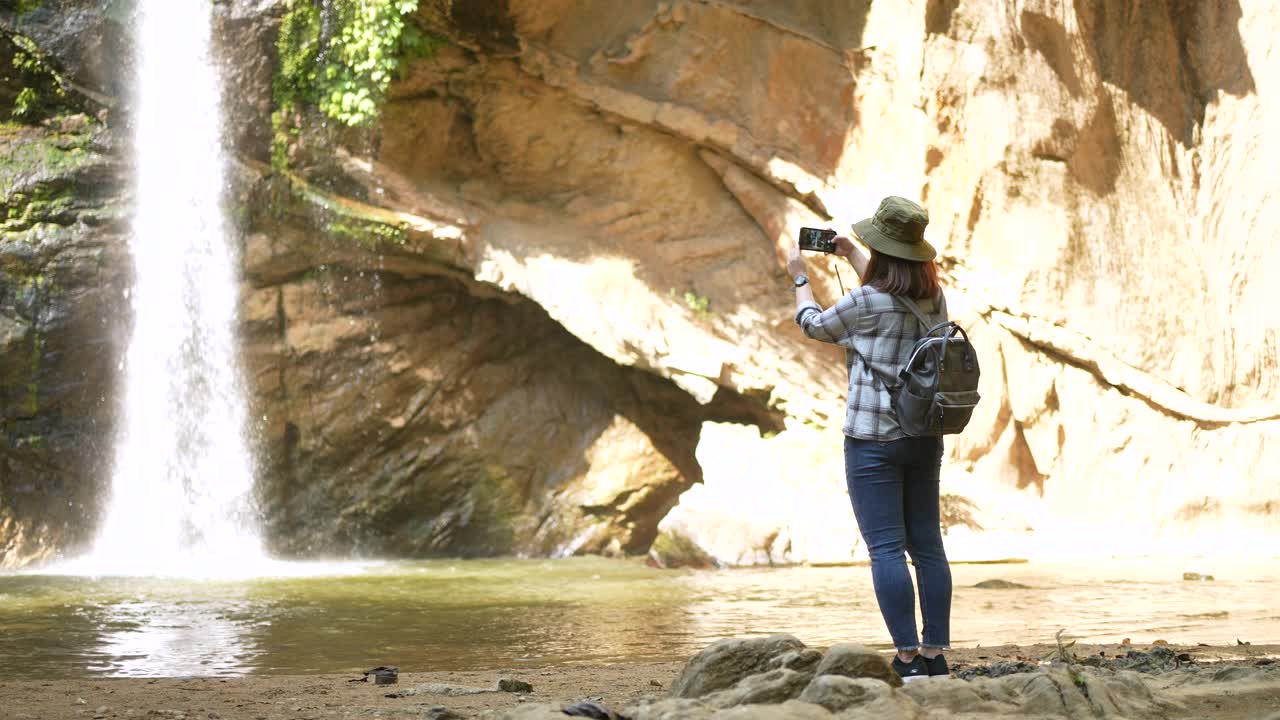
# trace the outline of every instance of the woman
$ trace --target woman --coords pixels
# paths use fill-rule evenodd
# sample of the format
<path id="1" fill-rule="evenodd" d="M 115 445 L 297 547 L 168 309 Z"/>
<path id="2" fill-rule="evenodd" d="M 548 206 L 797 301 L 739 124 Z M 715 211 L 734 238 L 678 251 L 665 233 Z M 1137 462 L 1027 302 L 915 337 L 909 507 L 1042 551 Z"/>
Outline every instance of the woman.
<path id="1" fill-rule="evenodd" d="M 940 531 L 939 476 L 943 446 L 940 436 L 908 437 L 900 429 L 883 379 L 897 377 L 918 337 L 926 331 L 901 299 L 915 300 L 919 310 L 945 321 L 946 309 L 933 260 L 937 251 L 923 238 L 928 216 L 922 207 L 901 197 L 886 197 L 872 218 L 853 224 L 854 235 L 871 250 L 869 257 L 844 236 L 836 237 L 836 254 L 850 260 L 862 284 L 825 311 L 814 301 L 800 249 L 793 247 L 787 266 L 794 279 L 797 305 L 796 321 L 809 338 L 845 346 L 849 373 L 844 445 L 847 484 L 859 530 L 870 554 L 873 583 L 880 610 L 897 650 L 892 666 L 906 680 L 949 674 L 943 651 L 948 646 L 952 581 Z M 919 584 L 924 638 L 917 635 L 914 588 L 903 553 L 910 554 Z"/>

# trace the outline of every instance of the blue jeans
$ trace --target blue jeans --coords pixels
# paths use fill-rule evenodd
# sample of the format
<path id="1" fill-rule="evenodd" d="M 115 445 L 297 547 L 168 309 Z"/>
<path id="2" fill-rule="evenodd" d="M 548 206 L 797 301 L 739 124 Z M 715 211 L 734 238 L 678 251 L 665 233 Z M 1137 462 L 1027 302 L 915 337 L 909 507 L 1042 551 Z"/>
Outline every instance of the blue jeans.
<path id="1" fill-rule="evenodd" d="M 915 615 L 915 592 L 904 554 L 910 554 L 919 584 L 924 646 L 944 648 L 949 646 L 949 620 L 952 591 L 952 577 L 943 546 L 940 523 L 939 478 L 943 444 L 939 437 L 915 437 L 883 442 L 845 437 L 846 480 L 859 529 L 870 555 L 873 584 L 880 610 L 894 643 L 900 651 L 920 648 Z"/>

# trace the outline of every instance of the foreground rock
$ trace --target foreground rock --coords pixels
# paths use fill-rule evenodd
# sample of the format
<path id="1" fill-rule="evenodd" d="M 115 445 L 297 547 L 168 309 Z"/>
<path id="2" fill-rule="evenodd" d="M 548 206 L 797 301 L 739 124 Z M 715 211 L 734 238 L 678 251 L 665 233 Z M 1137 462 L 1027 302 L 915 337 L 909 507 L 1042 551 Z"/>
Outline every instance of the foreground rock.
<path id="1" fill-rule="evenodd" d="M 387 687 L 349 681 L 350 674 L 293 676 L 253 675 L 231 678 L 92 678 L 59 680 L 53 693 L 44 678 L 0 678 L 0 705 L 13 720 L 88 717 L 105 706 L 107 718 L 219 718 L 230 720 L 341 720 L 370 717 L 470 720 L 509 718 L 565 719 L 561 709 L 577 706 L 581 717 L 615 720 L 661 717 L 677 720 L 685 718 L 915 718 L 919 720 L 1018 718 L 1126 718 L 1130 720 L 1273 720 L 1280 691 L 1280 646 L 1181 647 L 1200 662 L 1165 671 L 1136 673 L 1162 711 L 1143 712 L 1144 695 L 1119 685 L 1104 685 L 1100 691 L 1127 714 L 1121 716 L 1107 706 L 1097 712 L 1083 706 L 1069 665 L 1038 666 L 1015 681 L 965 683 L 958 680 L 922 681 L 897 690 L 878 680 L 820 676 L 797 697 L 781 702 L 716 708 L 701 698 L 670 698 L 662 688 L 683 672 L 685 663 L 571 664 L 517 675 L 534 681 L 533 694 L 491 693 L 386 698 Z M 400 678 L 406 688 L 430 685 L 490 689 L 507 672 L 408 669 Z M 1050 646 L 1007 646 L 1003 648 L 954 649 L 955 664 L 966 665 L 991 657 L 1018 656 L 1040 657 L 1054 649 Z M 1112 682 L 1124 676 L 1107 670 L 1086 668 L 1078 674 L 1082 683 Z M 1082 654 L 1115 656 L 1117 645 L 1078 647 Z M 1063 715 L 1064 703 L 1053 697 L 1060 690 L 1076 712 Z M 1031 704 L 1025 692 L 1038 689 L 1044 705 Z M 950 707 L 985 708 L 959 712 Z"/>
<path id="2" fill-rule="evenodd" d="M 961 716 L 974 719 L 1007 717 L 1128 719 L 1212 716 L 1196 712 L 1196 701 L 1212 693 L 1270 698 L 1280 689 L 1280 671 L 1271 665 L 1200 667 L 1193 664 L 1174 669 L 1156 665 L 1139 665 L 1145 672 L 1074 663 L 1026 664 L 1023 672 L 970 675 L 975 679 L 933 678 L 905 684 L 882 673 L 889 668 L 886 656 L 852 645 L 836 645 L 821 654 L 821 660 L 804 672 L 777 666 L 780 660 L 811 652 L 793 636 L 779 635 L 766 638 L 718 641 L 688 661 L 668 697 L 645 700 L 613 713 L 632 720 L 788 719 L 863 718 L 881 720 L 915 720 Z M 534 705 L 486 714 L 482 717 L 532 720 L 564 716 L 557 705 Z"/>

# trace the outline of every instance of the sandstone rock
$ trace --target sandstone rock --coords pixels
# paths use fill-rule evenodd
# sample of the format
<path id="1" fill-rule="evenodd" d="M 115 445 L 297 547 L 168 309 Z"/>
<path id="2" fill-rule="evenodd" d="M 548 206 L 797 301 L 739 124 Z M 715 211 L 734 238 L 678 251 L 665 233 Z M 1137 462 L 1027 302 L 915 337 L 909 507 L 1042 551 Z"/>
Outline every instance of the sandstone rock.
<path id="1" fill-rule="evenodd" d="M 813 675 L 783 668 L 746 676 L 730 689 L 714 692 L 701 698 L 706 704 L 719 708 L 724 708 L 742 705 L 777 704 L 795 698 L 808 684 Z"/>
<path id="2" fill-rule="evenodd" d="M 887 684 L 880 680 L 865 678 L 851 678 L 839 675 L 818 675 L 806 686 L 798 699 L 802 701 L 819 705 L 834 713 L 838 713 L 850 707 L 864 705 L 889 695 L 893 691 Z"/>
<path id="3" fill-rule="evenodd" d="M 715 642 L 690 659 L 671 687 L 671 695 L 680 698 L 698 698 L 716 691 L 731 688 L 744 678 L 766 671 L 770 662 L 775 658 L 785 653 L 804 649 L 804 644 L 795 637 L 788 635 L 775 635 L 764 638 L 740 639 L 726 639 Z"/>
<path id="4" fill-rule="evenodd" d="M 954 678 L 937 678 L 905 684 L 901 692 L 927 710 L 936 713 L 944 712 L 948 714 L 973 713 L 1003 714 L 1017 711 L 1018 703 L 1016 695 L 1008 691 L 1006 687 L 979 682 L 968 682 Z"/>
<path id="5" fill-rule="evenodd" d="M 902 691 L 927 709 L 939 707 L 949 712 L 992 712 L 1074 717 L 1139 717 L 1155 715 L 1172 706 L 1154 697 L 1139 675 L 1133 672 L 1103 673 L 1088 668 L 1055 666 L 1045 671 L 1010 675 L 995 679 L 982 679 L 966 682 L 953 679 L 915 683 L 924 687 L 907 687 Z"/>
<path id="6" fill-rule="evenodd" d="M 676 531 L 665 530 L 659 533 L 648 553 L 648 563 L 655 567 L 671 569 L 678 568 L 713 569 L 720 567 L 720 563 L 712 556 L 683 534 Z"/>
<path id="7" fill-rule="evenodd" d="M 819 706 L 794 700 L 790 700 L 778 705 L 756 705 L 740 706 L 718 711 L 712 716 L 716 720 L 828 720 L 833 717 L 831 713 Z M 898 716 L 886 715 L 887 720 L 900 720 Z"/>
<path id="8" fill-rule="evenodd" d="M 465 283 L 441 273 L 438 227 L 403 231 L 404 245 L 378 234 L 395 227 L 385 213 L 356 203 L 328 204 L 303 185 L 275 186 L 246 183 L 241 200 L 252 207 L 250 252 L 246 253 L 246 350 L 255 416 L 262 417 L 267 523 L 278 548 L 287 553 L 348 552 L 356 547 L 389 555 L 643 553 L 655 539 L 658 522 L 700 473 L 694 452 L 703 420 L 739 415 L 750 403 L 725 394 L 704 405 L 653 374 L 619 367 L 569 335 L 533 303 L 500 293 L 476 293 Z M 326 222 L 343 222 L 349 236 L 316 240 Z M 374 478 L 375 485 L 350 482 L 353 477 Z M 267 196 L 275 197 L 273 209 L 258 205 Z"/>
<path id="9" fill-rule="evenodd" d="M 768 663 L 768 669 L 784 668 L 803 673 L 812 673 L 824 655 L 821 652 L 811 648 L 805 648 L 797 651 L 790 651 L 777 656 Z"/>
<path id="10" fill-rule="evenodd" d="M 626 708 L 623 713 L 634 720 L 703 720 L 714 716 L 717 710 L 700 700 L 684 698 L 666 698 L 652 702 Z"/>
<path id="11" fill-rule="evenodd" d="M 861 645 L 846 643 L 832 645 L 827 651 L 815 671 L 816 676 L 835 675 L 853 678 L 868 678 L 883 681 L 894 687 L 902 687 L 902 678 L 892 668 L 889 661 L 880 653 Z"/>
<path id="12" fill-rule="evenodd" d="M 1123 524 L 1135 553 L 1177 534 L 1273 530 L 1277 497 L 1267 468 L 1279 467 L 1280 387 L 1267 279 L 1280 274 L 1280 206 L 1268 200 L 1280 139 L 1264 131 L 1280 114 L 1272 65 L 1280 17 L 1267 3 L 1063 2 L 797 4 L 746 2 L 511 2 L 463 13 L 425 4 L 417 19 L 448 41 L 433 57 L 408 61 L 375 129 L 348 133 L 317 127 L 295 158 L 297 175 L 323 181 L 328 204 L 379 206 L 393 242 L 367 246 L 345 216 L 266 222 L 281 196 L 267 190 L 250 198 L 243 311 L 264 448 L 264 485 L 276 547 L 296 555 L 358 548 L 375 553 L 645 552 L 679 493 L 700 478 L 693 427 L 712 418 L 830 428 L 840 425 L 844 382 L 839 353 L 800 339 L 779 254 L 800 224 L 848 225 L 890 192 L 918 196 L 930 210 L 952 308 L 983 350 L 985 400 L 970 430 L 951 443 L 947 472 L 966 485 L 974 522 L 1035 552 L 1024 529 L 1041 514 L 1104 530 Z M 48 318 L 32 323 L 33 298 L 0 299 L 4 407 L 27 403 L 33 337 L 49 337 L 36 381 L 39 413 L 6 411 L 4 472 L 17 479 L 51 457 L 58 465 L 48 486 L 16 479 L 2 489 L 7 563 L 23 563 L 87 533 L 101 479 L 84 469 L 110 455 L 113 352 L 75 354 L 64 330 L 106 349 L 121 335 L 122 229 L 76 210 L 33 244 L 5 244 L 5 278 L 49 269 L 67 296 L 47 300 Z M 26 13 L 0 7 L 0 25 L 32 37 L 97 110 L 127 112 L 128 18 L 121 5 L 72 0 Z M 239 158 L 266 159 L 279 1 L 239 0 L 215 4 L 233 109 L 228 129 Z M 856 535 L 825 490 L 833 473 L 793 481 L 796 499 L 760 535 L 790 527 L 791 559 L 848 560 Z M 487 352 L 455 340 L 472 332 L 492 348 L 491 302 L 509 304 L 538 337 Z M 755 519 L 686 513 L 679 526 L 707 549 Z M 75 186 L 96 207 L 110 207 L 126 183 L 113 166 Z M 633 410 L 653 382 L 679 419 L 672 431 Z M 594 378 L 586 401 L 572 374 L 550 367 L 572 340 Z M 815 260 L 813 276 L 824 303 L 840 290 L 833 271 Z M 74 503 L 36 524 L 45 488 Z M 759 539 L 740 532 L 741 546 L 714 553 L 751 562 Z M 499 442 L 513 408 L 523 411 L 520 442 Z M 505 396 L 463 379 L 532 383 Z M 429 328 L 415 324 L 423 305 L 440 301 Z M 820 457 L 828 441 L 816 430 L 804 456 Z M 1156 513 L 1140 513 L 1154 487 L 1163 501 Z M 528 428 L 540 423 L 566 429 L 539 439 Z M 31 448 L 37 437 L 57 446 L 46 458 Z M 743 478 L 707 493 L 741 494 Z"/>

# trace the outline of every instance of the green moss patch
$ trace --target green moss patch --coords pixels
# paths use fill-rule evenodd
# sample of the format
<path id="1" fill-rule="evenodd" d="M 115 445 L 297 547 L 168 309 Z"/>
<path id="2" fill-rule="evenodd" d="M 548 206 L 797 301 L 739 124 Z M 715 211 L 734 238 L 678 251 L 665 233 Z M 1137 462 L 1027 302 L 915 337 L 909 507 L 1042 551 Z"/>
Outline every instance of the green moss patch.
<path id="1" fill-rule="evenodd" d="M 103 160 L 92 149 L 92 123 L 88 123 L 84 132 L 67 134 L 11 126 L 0 126 L 0 231 L 6 234 L 27 230 L 42 223 L 65 225 L 74 221 L 77 207 L 84 204 L 77 194 L 77 174 Z"/>

